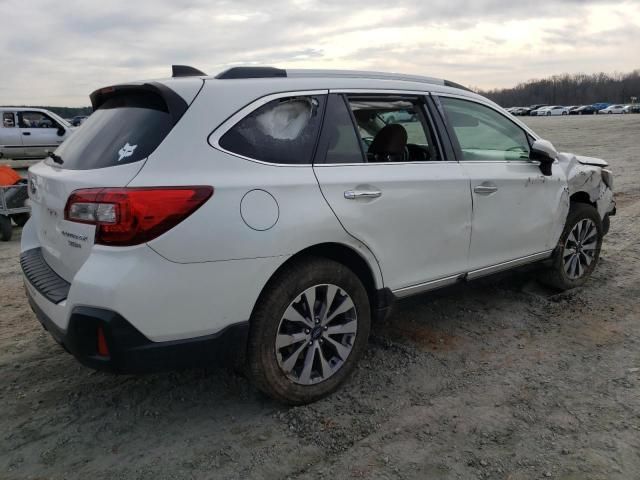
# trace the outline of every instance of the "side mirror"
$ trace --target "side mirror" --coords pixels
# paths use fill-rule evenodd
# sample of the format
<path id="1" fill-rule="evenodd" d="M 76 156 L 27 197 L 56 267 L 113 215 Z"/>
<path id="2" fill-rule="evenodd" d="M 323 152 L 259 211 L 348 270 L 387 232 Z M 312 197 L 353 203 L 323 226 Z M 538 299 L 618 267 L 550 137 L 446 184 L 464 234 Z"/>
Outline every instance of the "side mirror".
<path id="1" fill-rule="evenodd" d="M 66 131 L 63 127 L 59 127 L 57 131 L 57 135 L 60 136 L 61 136 L 65 135 Z"/>
<path id="2" fill-rule="evenodd" d="M 530 160 L 536 161 L 540 162 L 540 169 L 543 175 L 548 176 L 552 175 L 552 165 L 556 160 L 558 156 L 558 153 L 552 143 L 546 140 L 541 139 L 535 141 L 531 147 Z"/>

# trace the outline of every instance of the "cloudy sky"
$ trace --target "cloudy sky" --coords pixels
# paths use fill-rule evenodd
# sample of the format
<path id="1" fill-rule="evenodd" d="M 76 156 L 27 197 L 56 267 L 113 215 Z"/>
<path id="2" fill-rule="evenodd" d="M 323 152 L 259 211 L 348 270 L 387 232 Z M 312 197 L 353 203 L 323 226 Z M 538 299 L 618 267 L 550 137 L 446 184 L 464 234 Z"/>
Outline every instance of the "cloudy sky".
<path id="1" fill-rule="evenodd" d="M 521 81 L 567 72 L 627 72 L 640 67 L 640 0 L 614 1 L 564 0 L 369 0 L 365 1 L 347 0 L 112 0 L 100 1 L 66 0 L 0 0 L 0 104 L 75 106 L 89 105 L 88 94 L 98 87 L 129 80 L 168 77 L 171 64 L 189 64 L 213 74 L 229 66 L 241 64 L 272 65 L 281 67 L 373 69 L 442 77 L 466 85 L 483 88 L 511 86 Z"/>

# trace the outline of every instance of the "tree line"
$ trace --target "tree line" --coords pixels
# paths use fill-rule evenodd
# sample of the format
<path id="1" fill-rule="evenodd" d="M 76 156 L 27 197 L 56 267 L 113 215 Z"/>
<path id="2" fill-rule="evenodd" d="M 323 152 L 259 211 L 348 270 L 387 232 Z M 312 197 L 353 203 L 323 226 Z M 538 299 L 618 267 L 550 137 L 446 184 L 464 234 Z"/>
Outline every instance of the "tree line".
<path id="1" fill-rule="evenodd" d="M 640 70 L 635 70 L 630 73 L 623 73 L 608 74 L 604 73 L 588 74 L 569 74 L 557 75 L 544 79 L 534 79 L 519 84 L 512 88 L 483 91 L 478 92 L 504 107 L 519 106 L 526 106 L 536 104 L 563 105 L 586 105 L 601 102 L 618 103 L 625 104 L 632 103 L 632 97 L 637 97 L 636 103 L 640 103 Z"/>

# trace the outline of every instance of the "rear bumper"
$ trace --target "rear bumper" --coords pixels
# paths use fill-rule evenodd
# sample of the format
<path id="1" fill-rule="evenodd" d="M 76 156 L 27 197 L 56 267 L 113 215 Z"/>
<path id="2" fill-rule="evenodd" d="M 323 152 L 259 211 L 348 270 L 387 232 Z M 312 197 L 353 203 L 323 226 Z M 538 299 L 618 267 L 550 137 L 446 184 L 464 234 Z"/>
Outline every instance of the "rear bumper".
<path id="1" fill-rule="evenodd" d="M 54 339 L 83 364 L 91 368 L 119 373 L 142 373 L 228 362 L 232 360 L 239 360 L 245 351 L 249 326 L 248 322 L 235 323 L 215 334 L 196 338 L 161 342 L 152 342 L 123 317 L 115 312 L 103 309 L 87 307 L 75 307 L 72 311 L 66 331 L 59 328 L 35 302 L 27 288 L 26 291 L 29 302 L 37 318 Z M 98 355 L 98 331 L 100 327 L 103 331 L 109 355 Z"/>

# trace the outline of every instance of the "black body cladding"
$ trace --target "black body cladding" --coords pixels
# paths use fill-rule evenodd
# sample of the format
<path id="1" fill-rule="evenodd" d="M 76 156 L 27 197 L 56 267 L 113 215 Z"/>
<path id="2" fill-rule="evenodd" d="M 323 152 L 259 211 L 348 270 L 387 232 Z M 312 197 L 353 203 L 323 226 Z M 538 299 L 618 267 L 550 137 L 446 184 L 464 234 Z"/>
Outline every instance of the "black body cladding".
<path id="1" fill-rule="evenodd" d="M 286 70 L 272 67 L 233 67 L 218 74 L 215 78 L 218 79 L 239 79 L 262 78 L 283 78 L 288 76 Z"/>

